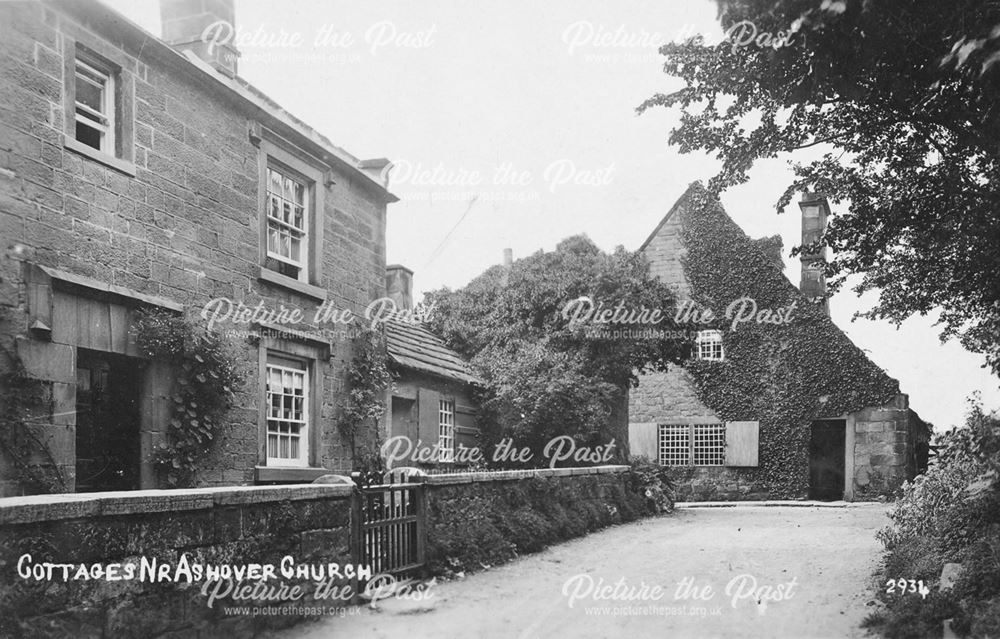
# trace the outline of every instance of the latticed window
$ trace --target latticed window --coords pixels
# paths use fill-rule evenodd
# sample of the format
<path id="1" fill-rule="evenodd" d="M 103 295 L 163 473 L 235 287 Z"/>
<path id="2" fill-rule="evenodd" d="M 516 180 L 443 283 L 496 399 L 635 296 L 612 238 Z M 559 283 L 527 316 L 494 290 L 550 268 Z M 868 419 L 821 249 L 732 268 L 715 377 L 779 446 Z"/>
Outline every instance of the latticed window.
<path id="1" fill-rule="evenodd" d="M 690 425 L 660 425 L 659 430 L 659 464 L 666 466 L 679 466 L 688 465 L 690 457 Z"/>
<path id="2" fill-rule="evenodd" d="M 726 427 L 722 424 L 661 424 L 659 428 L 658 436 L 659 452 L 659 464 L 666 466 L 723 466 L 725 461 Z"/>
<path id="3" fill-rule="evenodd" d="M 692 446 L 693 466 L 723 466 L 725 461 L 726 427 L 722 424 L 697 424 L 692 427 L 693 442 Z"/>
<path id="4" fill-rule="evenodd" d="M 455 404 L 453 400 L 439 400 L 439 437 L 438 441 L 439 451 L 439 461 L 444 462 L 453 462 L 455 454 Z"/>
<path id="5" fill-rule="evenodd" d="M 718 330 L 706 330 L 699 331 L 696 339 L 697 353 L 698 359 L 720 361 L 724 359 L 724 354 L 722 332 Z"/>
<path id="6" fill-rule="evenodd" d="M 281 262 L 283 266 L 278 271 L 300 280 L 305 274 L 305 267 L 307 263 L 308 236 L 308 190 L 304 181 L 270 165 L 267 170 L 267 191 L 266 202 L 267 224 L 267 256 Z"/>
<path id="7" fill-rule="evenodd" d="M 304 466 L 308 464 L 308 434 L 309 422 L 308 399 L 308 369 L 302 362 L 269 356 L 266 368 L 267 444 L 267 460 L 269 464 L 280 465 L 299 465 Z"/>
<path id="8" fill-rule="evenodd" d="M 75 137 L 77 141 L 105 153 L 114 154 L 114 133 L 115 129 L 114 114 L 114 76 L 102 68 L 96 60 L 77 58 L 75 62 Z"/>

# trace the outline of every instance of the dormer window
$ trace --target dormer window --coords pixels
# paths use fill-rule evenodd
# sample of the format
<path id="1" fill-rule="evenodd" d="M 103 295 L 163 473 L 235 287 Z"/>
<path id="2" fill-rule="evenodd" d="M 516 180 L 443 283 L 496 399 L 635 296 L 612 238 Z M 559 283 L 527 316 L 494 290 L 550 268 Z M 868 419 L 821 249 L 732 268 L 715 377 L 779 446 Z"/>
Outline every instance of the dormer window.
<path id="1" fill-rule="evenodd" d="M 696 340 L 696 350 L 697 358 L 702 360 L 717 361 L 722 361 L 724 358 L 724 352 L 722 336 L 722 332 L 718 330 L 704 330 L 698 332 Z"/>

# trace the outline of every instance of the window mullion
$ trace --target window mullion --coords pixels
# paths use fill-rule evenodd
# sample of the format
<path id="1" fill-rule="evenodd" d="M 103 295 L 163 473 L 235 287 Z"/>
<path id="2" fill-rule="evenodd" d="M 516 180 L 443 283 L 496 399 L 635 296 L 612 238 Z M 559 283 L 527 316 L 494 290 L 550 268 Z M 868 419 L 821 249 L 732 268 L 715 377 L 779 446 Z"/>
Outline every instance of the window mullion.
<path id="1" fill-rule="evenodd" d="M 694 424 L 688 424 L 688 443 L 689 447 L 688 454 L 688 463 L 690 466 L 694 466 Z"/>

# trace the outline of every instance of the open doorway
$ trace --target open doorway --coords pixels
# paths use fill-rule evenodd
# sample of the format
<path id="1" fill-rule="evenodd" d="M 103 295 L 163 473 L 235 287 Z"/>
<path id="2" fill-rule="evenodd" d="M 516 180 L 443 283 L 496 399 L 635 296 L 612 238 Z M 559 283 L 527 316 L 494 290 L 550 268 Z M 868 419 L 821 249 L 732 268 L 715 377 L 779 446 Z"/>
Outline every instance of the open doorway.
<path id="1" fill-rule="evenodd" d="M 809 450 L 809 470 L 810 476 L 809 495 L 810 499 L 831 501 L 844 499 L 845 485 L 845 454 L 846 420 L 822 420 L 813 422 L 811 426 Z"/>
<path id="2" fill-rule="evenodd" d="M 76 492 L 127 490 L 139 489 L 140 481 L 140 396 L 143 369 L 141 360 L 109 353 L 78 349 L 77 361 L 76 446 Z"/>

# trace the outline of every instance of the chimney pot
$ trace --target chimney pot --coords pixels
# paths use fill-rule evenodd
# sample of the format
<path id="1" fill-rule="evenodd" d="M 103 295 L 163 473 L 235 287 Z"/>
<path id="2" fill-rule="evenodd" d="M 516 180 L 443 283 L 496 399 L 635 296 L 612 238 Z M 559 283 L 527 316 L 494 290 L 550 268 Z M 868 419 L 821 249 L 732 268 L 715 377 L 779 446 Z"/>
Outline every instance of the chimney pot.
<path id="1" fill-rule="evenodd" d="M 504 248 L 503 251 L 503 265 L 507 267 L 511 266 L 513 261 L 512 254 L 512 248 Z"/>
<path id="2" fill-rule="evenodd" d="M 403 310 L 412 310 L 413 306 L 412 291 L 412 285 L 413 271 L 406 267 L 398 264 L 386 266 L 386 272 L 385 279 L 387 295 L 395 303 L 397 308 Z"/>

